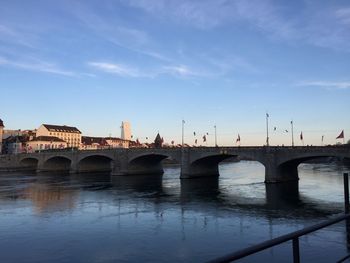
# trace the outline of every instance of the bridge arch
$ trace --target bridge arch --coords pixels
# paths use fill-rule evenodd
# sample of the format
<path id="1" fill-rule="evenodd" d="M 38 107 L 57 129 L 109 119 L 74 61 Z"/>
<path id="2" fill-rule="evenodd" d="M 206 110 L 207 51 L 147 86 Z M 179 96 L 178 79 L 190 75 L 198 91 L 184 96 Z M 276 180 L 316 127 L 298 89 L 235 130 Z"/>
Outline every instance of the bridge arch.
<path id="1" fill-rule="evenodd" d="M 39 168 L 38 166 L 39 171 L 69 171 L 71 166 L 71 159 L 68 158 L 64 156 L 55 156 L 53 157 L 47 158 Z"/>
<path id="2" fill-rule="evenodd" d="M 39 161 L 37 158 L 31 157 L 27 157 L 29 158 L 23 158 L 19 163 L 21 167 L 25 170 L 31 170 L 35 171 L 37 169 Z"/>
<path id="3" fill-rule="evenodd" d="M 300 164 L 310 160 L 318 159 L 323 158 L 336 158 L 349 159 L 350 161 L 350 158 L 344 156 L 332 154 L 322 154 L 320 155 L 316 154 L 312 154 L 314 155 L 310 155 L 295 157 L 291 159 L 280 162 L 277 167 L 277 172 L 279 176 L 285 180 L 297 180 L 299 179 L 298 172 L 298 167 Z"/>
<path id="4" fill-rule="evenodd" d="M 162 161 L 168 158 L 172 158 L 169 155 L 160 153 L 148 153 L 146 154 L 139 155 L 135 157 L 133 157 L 130 161 L 129 159 L 128 168 L 128 172 L 129 174 L 140 175 L 144 174 L 143 175 L 147 174 L 151 175 L 160 175 L 164 173 L 163 164 L 162 166 Z"/>
<path id="5" fill-rule="evenodd" d="M 181 172 L 181 178 L 189 178 L 212 177 L 218 177 L 219 175 L 219 163 L 225 160 L 233 157 L 237 157 L 237 155 L 224 152 L 220 153 L 212 153 L 204 155 L 202 154 L 193 159 L 188 163 L 186 167 L 183 167 L 182 171 Z"/>
<path id="6" fill-rule="evenodd" d="M 78 161 L 77 166 L 77 172 L 81 173 L 88 172 L 111 172 L 113 168 L 113 164 L 114 164 L 113 160 L 110 156 L 97 154 L 93 154 L 95 155 L 90 155 L 82 158 Z"/>

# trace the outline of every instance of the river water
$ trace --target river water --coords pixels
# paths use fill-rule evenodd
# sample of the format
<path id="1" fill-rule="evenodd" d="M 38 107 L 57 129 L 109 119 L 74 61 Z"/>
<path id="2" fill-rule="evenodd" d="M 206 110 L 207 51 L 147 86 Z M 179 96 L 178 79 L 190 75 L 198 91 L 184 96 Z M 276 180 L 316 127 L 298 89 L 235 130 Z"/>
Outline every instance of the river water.
<path id="1" fill-rule="evenodd" d="M 343 212 L 343 182 L 342 173 L 348 168 L 329 164 L 301 164 L 299 168 L 300 184 L 276 185 L 264 185 L 264 167 L 256 162 L 243 161 L 236 163 L 225 163 L 220 165 L 220 178 L 212 180 L 207 179 L 179 180 L 179 167 L 167 167 L 162 177 L 143 176 L 123 177 L 113 177 L 103 174 L 86 174 L 82 175 L 13 173 L 0 174 L 0 262 L 167 262 L 203 262 L 269 239 L 319 222 L 337 214 Z M 302 262 L 334 262 L 349 253 L 346 242 L 345 224 L 343 222 L 300 238 L 301 256 Z M 240 260 L 239 262 L 292 262 L 292 254 L 291 243 L 286 243 Z"/>

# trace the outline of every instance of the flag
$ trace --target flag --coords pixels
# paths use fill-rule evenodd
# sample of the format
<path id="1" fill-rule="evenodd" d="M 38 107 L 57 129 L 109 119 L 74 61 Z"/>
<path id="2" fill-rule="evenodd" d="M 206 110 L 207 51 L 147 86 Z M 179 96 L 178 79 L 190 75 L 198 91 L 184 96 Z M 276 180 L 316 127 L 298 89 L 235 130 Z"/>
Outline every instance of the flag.
<path id="1" fill-rule="evenodd" d="M 204 135 L 203 138 L 203 142 L 206 142 L 206 135 Z"/>
<path id="2" fill-rule="evenodd" d="M 274 131 L 276 131 L 276 127 L 274 127 Z"/>
<path id="3" fill-rule="evenodd" d="M 240 135 L 238 133 L 238 136 L 236 140 L 236 144 L 238 142 L 240 142 Z"/>
<path id="4" fill-rule="evenodd" d="M 208 131 L 206 134 L 207 135 L 209 135 Z"/>
<path id="5" fill-rule="evenodd" d="M 193 132 L 193 135 L 196 136 L 196 132 Z"/>
<path id="6" fill-rule="evenodd" d="M 267 119 L 269 116 L 269 114 L 267 112 L 266 115 Z"/>
<path id="7" fill-rule="evenodd" d="M 335 138 L 337 139 L 344 139 L 344 130 L 342 130 L 340 134 Z"/>
<path id="8" fill-rule="evenodd" d="M 182 120 L 182 124 L 185 124 L 185 120 Z"/>
<path id="9" fill-rule="evenodd" d="M 286 133 L 288 133 L 288 130 L 285 130 Z"/>
<path id="10" fill-rule="evenodd" d="M 146 140 L 148 140 L 148 137 L 146 137 Z"/>
<path id="11" fill-rule="evenodd" d="M 323 143 L 324 139 L 324 135 L 322 135 L 322 138 L 321 140 Z"/>
<path id="12" fill-rule="evenodd" d="M 300 136 L 300 140 L 303 140 L 303 133 L 301 132 Z"/>
<path id="13" fill-rule="evenodd" d="M 173 141 L 172 139 L 171 144 L 174 145 L 174 140 Z"/>
<path id="14" fill-rule="evenodd" d="M 197 144 L 197 139 L 195 139 L 195 144 Z"/>

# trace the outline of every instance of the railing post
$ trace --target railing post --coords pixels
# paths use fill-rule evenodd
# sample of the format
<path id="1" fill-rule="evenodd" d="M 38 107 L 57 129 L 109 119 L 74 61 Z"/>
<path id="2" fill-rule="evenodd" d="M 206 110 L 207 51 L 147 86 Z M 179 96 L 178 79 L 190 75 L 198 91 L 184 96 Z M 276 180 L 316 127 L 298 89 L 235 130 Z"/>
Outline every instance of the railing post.
<path id="1" fill-rule="evenodd" d="M 293 263 L 300 263 L 300 259 L 299 246 L 299 239 L 298 237 L 294 237 L 292 243 L 293 241 Z"/>
<path id="2" fill-rule="evenodd" d="M 343 175 L 344 183 L 344 203 L 345 213 L 348 214 L 349 212 L 349 186 L 348 177 L 348 173 L 344 173 Z"/>

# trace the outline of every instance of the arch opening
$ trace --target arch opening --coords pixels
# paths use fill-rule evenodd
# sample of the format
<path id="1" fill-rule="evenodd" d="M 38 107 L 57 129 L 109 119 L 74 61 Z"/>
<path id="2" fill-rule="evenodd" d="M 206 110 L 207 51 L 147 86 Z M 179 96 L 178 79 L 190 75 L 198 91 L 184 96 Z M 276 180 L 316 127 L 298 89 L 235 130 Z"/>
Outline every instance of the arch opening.
<path id="1" fill-rule="evenodd" d="M 128 174 L 139 175 L 160 175 L 164 173 L 162 162 L 164 160 L 170 157 L 166 155 L 156 154 L 146 154 L 148 155 L 143 155 L 135 158 L 130 161 L 129 163 L 128 170 Z"/>
<path id="2" fill-rule="evenodd" d="M 310 156 L 293 159 L 280 164 L 278 167 L 278 172 L 279 176 L 285 180 L 297 180 L 299 179 L 299 175 L 300 165 L 306 164 L 328 164 L 335 163 L 339 165 L 346 165 L 350 159 L 332 155 L 326 156 L 322 155 L 324 156 Z"/>
<path id="3" fill-rule="evenodd" d="M 71 160 L 65 157 L 57 156 L 49 159 L 45 162 L 40 170 L 41 171 L 69 171 L 70 169 L 71 164 Z"/>
<path id="4" fill-rule="evenodd" d="M 105 156 L 99 155 L 93 155 L 84 158 L 80 160 L 77 166 L 77 170 L 79 173 L 94 172 L 111 172 L 113 168 L 113 163 L 111 158 Z"/>
<path id="5" fill-rule="evenodd" d="M 24 170 L 30 170 L 35 171 L 37 169 L 38 165 L 38 160 L 35 158 L 25 158 L 20 161 L 20 165 L 23 169 Z"/>
<path id="6" fill-rule="evenodd" d="M 182 171 L 181 178 L 190 178 L 211 177 L 218 177 L 219 175 L 219 163 L 225 160 L 230 158 L 237 157 L 236 155 L 224 154 L 216 154 L 218 155 L 213 155 L 200 158 L 190 163 L 186 170 L 187 171 Z"/>

